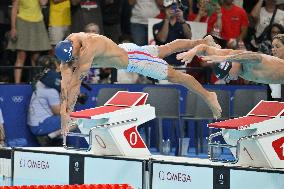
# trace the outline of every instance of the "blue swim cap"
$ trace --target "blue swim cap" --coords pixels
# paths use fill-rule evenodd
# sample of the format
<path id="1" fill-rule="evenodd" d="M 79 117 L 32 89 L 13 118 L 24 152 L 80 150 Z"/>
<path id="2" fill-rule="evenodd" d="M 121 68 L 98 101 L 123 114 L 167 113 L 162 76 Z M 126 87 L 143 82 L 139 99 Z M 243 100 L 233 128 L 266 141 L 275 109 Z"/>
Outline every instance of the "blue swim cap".
<path id="1" fill-rule="evenodd" d="M 72 61 L 74 59 L 72 55 L 72 49 L 73 51 L 72 43 L 68 40 L 63 40 L 65 41 L 60 41 L 55 47 L 55 54 L 58 59 L 66 63 Z"/>

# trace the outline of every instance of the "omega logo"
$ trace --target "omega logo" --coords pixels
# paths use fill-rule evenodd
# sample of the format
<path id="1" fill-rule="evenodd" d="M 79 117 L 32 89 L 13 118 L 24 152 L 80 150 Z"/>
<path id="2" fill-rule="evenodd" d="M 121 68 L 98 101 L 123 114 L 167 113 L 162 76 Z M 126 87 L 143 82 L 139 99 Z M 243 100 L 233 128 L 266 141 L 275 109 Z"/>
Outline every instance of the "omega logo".
<path id="1" fill-rule="evenodd" d="M 178 172 L 179 173 L 174 173 L 170 171 L 169 170 L 166 174 L 164 171 L 159 171 L 159 179 L 163 181 L 165 180 L 167 181 L 178 182 L 182 182 L 186 183 L 187 182 L 191 182 L 191 176 L 187 174 Z"/>
<path id="2" fill-rule="evenodd" d="M 40 160 L 25 159 L 21 159 L 19 162 L 20 167 L 23 168 L 38 169 L 48 169 L 50 168 L 49 163 L 48 161 Z"/>

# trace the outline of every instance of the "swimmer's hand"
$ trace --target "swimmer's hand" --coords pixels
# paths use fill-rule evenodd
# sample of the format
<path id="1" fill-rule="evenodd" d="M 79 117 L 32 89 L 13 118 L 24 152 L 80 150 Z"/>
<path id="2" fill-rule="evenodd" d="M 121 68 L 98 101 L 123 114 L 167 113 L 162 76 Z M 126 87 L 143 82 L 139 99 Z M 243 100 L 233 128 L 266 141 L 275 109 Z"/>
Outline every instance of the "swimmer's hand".
<path id="1" fill-rule="evenodd" d="M 193 49 L 191 50 L 189 50 L 189 51 L 177 54 L 176 59 L 179 60 L 184 63 L 187 64 L 191 62 L 193 58 L 196 54 L 195 50 Z"/>
<path id="2" fill-rule="evenodd" d="M 228 57 L 224 56 L 212 55 L 210 56 L 202 56 L 201 59 L 206 62 L 208 63 L 212 63 L 210 64 L 215 63 L 220 63 L 226 61 L 226 58 Z"/>
<path id="3" fill-rule="evenodd" d="M 61 133 L 63 136 L 67 136 L 67 134 L 69 131 L 69 124 L 70 120 L 69 122 L 70 119 L 68 115 L 66 114 L 62 114 L 61 117 Z"/>

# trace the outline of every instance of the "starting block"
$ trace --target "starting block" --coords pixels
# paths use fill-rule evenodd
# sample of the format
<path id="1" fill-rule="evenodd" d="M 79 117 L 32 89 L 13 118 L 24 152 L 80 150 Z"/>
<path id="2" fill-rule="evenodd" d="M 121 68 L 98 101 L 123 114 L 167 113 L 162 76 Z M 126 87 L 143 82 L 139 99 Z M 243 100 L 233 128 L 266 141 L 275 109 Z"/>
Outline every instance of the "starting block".
<path id="1" fill-rule="evenodd" d="M 268 101 L 260 101 L 246 116 L 213 123 L 208 124 L 208 127 L 221 129 L 221 131 L 210 135 L 209 138 L 209 148 L 208 152 L 209 158 L 212 161 L 230 162 L 242 166 L 247 166 L 271 168 L 284 168 L 284 102 Z M 213 148 L 229 148 L 236 159 L 229 161 L 213 157 Z M 226 143 L 222 145 L 220 141 L 215 140 L 216 136 L 222 136 Z"/>
<path id="2" fill-rule="evenodd" d="M 91 151 L 94 155 L 107 155 L 130 156 L 147 156 L 151 155 L 143 140 L 137 130 L 138 126 L 150 120 L 155 118 L 155 108 L 145 103 L 148 97 L 148 93 L 136 92 L 119 91 L 102 106 L 98 107 L 75 112 L 71 113 L 71 117 L 77 120 L 77 124 L 82 132 L 81 134 L 68 132 L 67 136 L 75 136 L 89 138 L 89 148 L 85 150 Z M 66 145 L 66 137 L 64 147 L 68 149 L 75 149 Z M 76 149 L 80 151 L 84 149 Z"/>

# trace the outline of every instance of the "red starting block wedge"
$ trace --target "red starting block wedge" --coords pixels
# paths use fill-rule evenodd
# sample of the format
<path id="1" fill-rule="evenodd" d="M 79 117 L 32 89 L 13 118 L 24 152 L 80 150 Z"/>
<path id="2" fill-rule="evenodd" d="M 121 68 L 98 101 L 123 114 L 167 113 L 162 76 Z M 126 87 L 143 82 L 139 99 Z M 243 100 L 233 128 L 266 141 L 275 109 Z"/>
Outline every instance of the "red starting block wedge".
<path id="1" fill-rule="evenodd" d="M 71 136 L 86 137 L 89 141 L 89 147 L 88 151 L 92 151 L 96 155 L 111 155 L 130 156 L 151 155 L 143 140 L 137 130 L 138 126 L 150 120 L 155 118 L 155 111 L 154 107 L 145 104 L 148 96 L 148 93 L 135 92 L 119 91 L 102 106 L 98 107 L 75 112 L 71 113 L 71 117 L 75 119 L 82 133 L 81 134 L 73 133 L 68 133 L 67 136 Z M 65 142 L 64 148 L 73 149 L 75 148 L 68 147 Z M 76 149 L 80 151 L 84 149 Z M 64 140 L 66 142 L 66 136 Z"/>
<path id="2" fill-rule="evenodd" d="M 209 158 L 213 161 L 218 161 L 236 163 L 243 166 L 250 166 L 272 168 L 284 168 L 284 102 L 266 101 L 260 101 L 246 116 L 213 123 L 208 124 L 208 127 L 221 129 L 222 130 L 209 136 Z M 212 153 L 214 148 L 221 148 L 223 147 L 230 148 L 235 157 L 234 161 L 229 161 L 215 158 Z M 215 137 L 219 136 L 222 135 L 226 143 L 222 145 L 219 141 L 215 141 Z"/>

